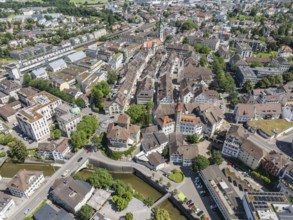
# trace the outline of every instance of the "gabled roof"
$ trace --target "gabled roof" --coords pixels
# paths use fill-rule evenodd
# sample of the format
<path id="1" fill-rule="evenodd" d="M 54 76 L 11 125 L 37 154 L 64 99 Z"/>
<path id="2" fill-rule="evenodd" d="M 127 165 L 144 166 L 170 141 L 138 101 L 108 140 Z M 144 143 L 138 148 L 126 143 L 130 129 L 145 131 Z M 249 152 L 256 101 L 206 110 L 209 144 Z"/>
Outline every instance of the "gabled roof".
<path id="1" fill-rule="evenodd" d="M 17 188 L 19 191 L 24 192 L 29 188 L 31 184 L 30 179 L 31 178 L 36 178 L 43 174 L 43 172 L 41 171 L 34 171 L 23 169 L 22 169 L 17 172 L 17 173 L 10 181 L 7 186 L 8 188 L 12 187 L 13 188 Z"/>

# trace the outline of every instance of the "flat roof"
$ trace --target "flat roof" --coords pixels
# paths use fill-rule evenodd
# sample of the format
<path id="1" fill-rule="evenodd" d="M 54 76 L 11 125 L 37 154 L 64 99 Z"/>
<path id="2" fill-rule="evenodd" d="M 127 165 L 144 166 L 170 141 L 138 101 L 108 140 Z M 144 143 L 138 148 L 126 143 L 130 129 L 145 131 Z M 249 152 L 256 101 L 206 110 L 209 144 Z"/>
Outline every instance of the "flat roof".
<path id="1" fill-rule="evenodd" d="M 228 214 L 230 219 L 246 219 L 246 215 L 242 204 L 242 200 L 238 195 L 228 180 L 224 175 L 217 165 L 211 165 L 205 169 L 200 172 L 200 175 L 211 194 L 212 194 L 217 197 L 221 204 L 217 204 L 220 205 L 225 209 L 225 213 Z"/>

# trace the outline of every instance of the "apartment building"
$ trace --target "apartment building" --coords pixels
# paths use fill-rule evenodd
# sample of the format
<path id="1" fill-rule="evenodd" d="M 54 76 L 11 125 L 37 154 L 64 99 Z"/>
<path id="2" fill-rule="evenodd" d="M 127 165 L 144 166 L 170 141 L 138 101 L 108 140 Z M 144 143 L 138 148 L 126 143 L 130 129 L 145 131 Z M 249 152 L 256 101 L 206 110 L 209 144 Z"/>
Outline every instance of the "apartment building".
<path id="1" fill-rule="evenodd" d="M 251 141 L 249 140 L 245 140 L 241 146 L 240 149 L 238 157 L 239 161 L 240 160 L 246 165 L 252 169 L 256 169 L 260 164 L 267 152 L 265 151 L 260 147 Z"/>
<path id="2" fill-rule="evenodd" d="M 240 148 L 243 143 L 246 138 L 247 140 L 248 135 L 246 131 L 242 126 L 232 125 L 226 135 L 226 138 L 224 142 L 222 150 L 222 154 L 228 157 L 238 158 L 240 150 Z"/>
<path id="3" fill-rule="evenodd" d="M 260 103 L 255 104 L 251 104 L 249 103 L 245 104 L 241 103 L 236 106 L 234 111 L 236 124 L 237 123 L 242 123 L 247 122 L 253 119 L 257 119 L 270 118 L 275 119 L 279 118 L 282 113 L 281 103 L 264 103 L 258 104 Z"/>
<path id="4" fill-rule="evenodd" d="M 290 163 L 290 162 L 289 158 L 282 153 L 274 152 L 276 151 L 271 151 L 265 156 L 262 162 L 262 166 L 264 170 L 265 170 L 269 173 L 274 176 L 279 176 L 285 169 Z"/>
<path id="5" fill-rule="evenodd" d="M 249 45 L 248 43 L 243 43 L 237 42 L 236 45 L 236 52 L 243 58 L 252 57 L 253 54 L 252 49 Z"/>
<path id="6" fill-rule="evenodd" d="M 7 185 L 7 187 L 10 192 L 13 196 L 20 197 L 24 197 L 29 198 L 41 185 L 45 180 L 44 175 L 43 177 L 43 172 L 39 171 L 34 171 L 23 169 L 18 171 L 16 175 L 11 179 Z"/>
<path id="7" fill-rule="evenodd" d="M 222 214 L 223 218 L 222 219 L 228 220 L 232 220 L 247 219 L 242 205 L 241 200 L 229 181 L 224 175 L 217 165 L 212 165 L 199 172 L 199 174 L 202 180 L 214 201 Z"/>
<path id="8" fill-rule="evenodd" d="M 44 91 L 41 92 L 36 94 L 37 95 L 32 96 L 27 99 L 28 107 L 18 112 L 16 116 L 17 121 L 20 128 L 23 133 L 27 136 L 36 141 L 39 141 L 49 136 L 50 132 L 49 126 L 47 121 L 51 119 L 55 114 L 55 110 L 58 106 L 62 104 L 62 100 Z"/>
<path id="9" fill-rule="evenodd" d="M 293 206 L 289 202 L 285 195 L 281 192 L 246 192 L 242 200 L 242 203 L 248 220 L 257 220 L 268 219 L 272 220 L 289 219 L 293 219 Z"/>
<path id="10" fill-rule="evenodd" d="M 77 126 L 77 124 L 81 121 L 82 117 L 82 115 L 79 107 L 75 106 L 73 106 L 73 107 L 67 104 L 63 104 L 61 105 L 60 105 L 55 109 L 56 119 L 58 123 L 59 127 L 59 128 L 62 132 L 64 134 L 68 137 L 70 137 L 71 133 L 76 130 Z"/>

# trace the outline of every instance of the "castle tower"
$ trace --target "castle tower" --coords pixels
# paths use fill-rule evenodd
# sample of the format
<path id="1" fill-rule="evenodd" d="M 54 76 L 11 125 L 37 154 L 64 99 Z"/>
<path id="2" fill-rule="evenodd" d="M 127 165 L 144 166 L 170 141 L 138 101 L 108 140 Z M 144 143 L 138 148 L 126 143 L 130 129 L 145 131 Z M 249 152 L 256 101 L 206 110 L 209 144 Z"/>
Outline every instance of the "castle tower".
<path id="1" fill-rule="evenodd" d="M 175 116 L 175 132 L 180 132 L 180 127 L 181 117 L 183 109 L 183 105 L 180 98 L 179 97 L 177 104 L 175 111 L 176 111 Z"/>

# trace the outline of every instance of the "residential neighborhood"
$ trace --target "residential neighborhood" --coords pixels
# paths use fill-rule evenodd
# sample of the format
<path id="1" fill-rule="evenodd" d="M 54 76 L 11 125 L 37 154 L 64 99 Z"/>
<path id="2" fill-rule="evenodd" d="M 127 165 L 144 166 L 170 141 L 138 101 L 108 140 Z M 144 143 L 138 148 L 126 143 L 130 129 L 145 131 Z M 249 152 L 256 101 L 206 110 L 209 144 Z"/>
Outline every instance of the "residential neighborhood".
<path id="1" fill-rule="evenodd" d="M 0 220 L 184 220 L 188 219 L 205 220 L 278 220 L 293 219 L 293 20 L 293 2 L 289 0 L 192 0 L 165 1 L 155 0 L 37 0 L 0 0 Z"/>

